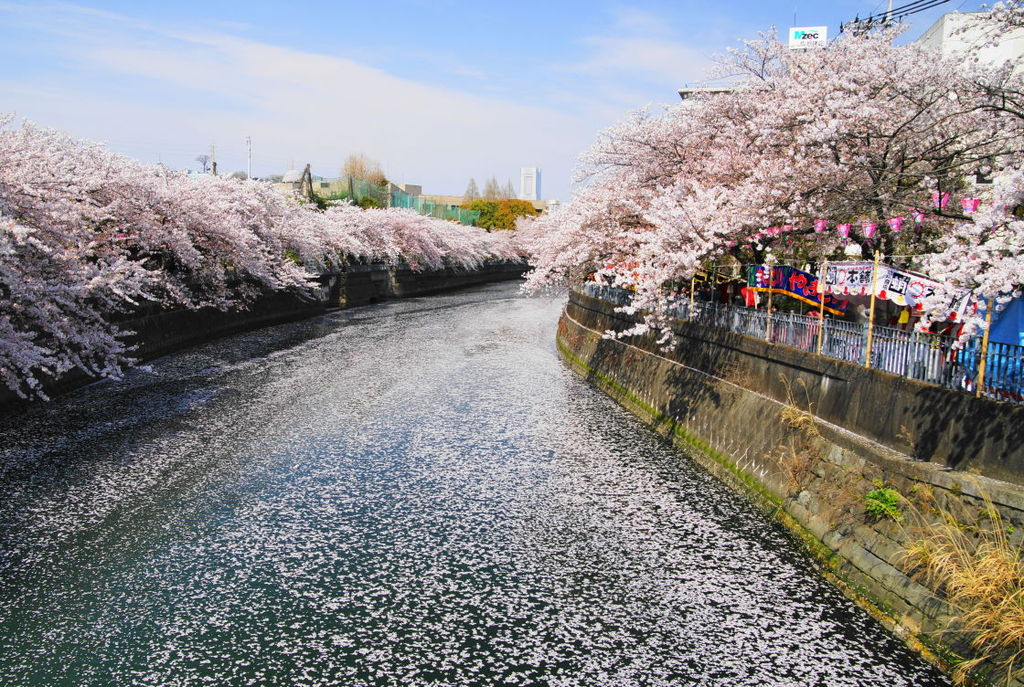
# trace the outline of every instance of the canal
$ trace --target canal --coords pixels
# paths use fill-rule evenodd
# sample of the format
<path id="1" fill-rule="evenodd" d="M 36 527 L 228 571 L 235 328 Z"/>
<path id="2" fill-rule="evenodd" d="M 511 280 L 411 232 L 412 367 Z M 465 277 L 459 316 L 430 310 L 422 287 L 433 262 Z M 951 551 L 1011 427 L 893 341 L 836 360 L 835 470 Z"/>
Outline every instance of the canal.
<path id="1" fill-rule="evenodd" d="M 822 579 L 781 529 L 560 364 L 553 337 L 562 299 L 521 299 L 514 283 L 429 298 L 390 302 L 232 337 L 159 359 L 118 383 L 98 383 L 0 422 L 0 685 L 123 685 L 468 686 L 842 685 L 923 686 L 949 684 Z"/>

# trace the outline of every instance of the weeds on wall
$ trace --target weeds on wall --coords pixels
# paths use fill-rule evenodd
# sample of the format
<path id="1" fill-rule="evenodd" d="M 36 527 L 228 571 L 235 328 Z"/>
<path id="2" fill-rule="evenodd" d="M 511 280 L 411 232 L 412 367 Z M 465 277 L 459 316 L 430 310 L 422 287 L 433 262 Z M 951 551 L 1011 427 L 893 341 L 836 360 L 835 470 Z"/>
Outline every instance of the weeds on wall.
<path id="1" fill-rule="evenodd" d="M 865 496 L 865 513 L 876 521 L 883 519 L 890 519 L 898 523 L 904 522 L 905 517 L 900 504 L 905 500 L 898 490 L 885 486 L 881 480 L 874 480 L 875 489 L 868 492 Z"/>
<path id="2" fill-rule="evenodd" d="M 787 401 L 780 411 L 780 421 L 793 430 L 791 441 L 787 444 L 780 445 L 777 451 L 771 457 L 779 466 L 786 481 L 786 486 L 789 493 L 799 492 L 807 481 L 814 467 L 822 458 L 815 441 L 820 435 L 816 420 L 812 411 L 813 407 L 808 397 L 806 410 L 802 409 L 795 399 L 788 379 L 779 375 L 787 391 Z"/>
<path id="3" fill-rule="evenodd" d="M 905 541 L 904 562 L 912 576 L 948 602 L 953 615 L 943 632 L 963 636 L 972 648 L 971 659 L 957 662 L 952 676 L 957 685 L 968 684 L 972 677 L 1007 684 L 1024 677 L 1024 560 L 1019 549 L 1010 540 L 1014 525 L 1005 522 L 989 498 L 983 497 L 981 507 L 971 504 L 959 483 L 953 482 L 944 501 L 950 508 L 940 507 L 933 487 L 920 482 L 905 494 L 880 480 L 873 480 L 868 491 L 857 488 L 863 477 L 851 477 L 851 482 L 835 486 L 835 493 L 825 498 L 835 508 L 844 496 L 852 499 L 848 516 L 855 517 L 859 511 L 867 520 L 891 521 L 901 526 L 898 538 Z M 816 466 L 823 458 L 817 445 L 820 431 L 809 400 L 803 407 L 796 402 L 787 381 L 788 402 L 780 412 L 780 421 L 795 430 L 790 441 L 771 454 L 785 479 L 790 495 L 806 487 Z"/>
<path id="4" fill-rule="evenodd" d="M 916 568 L 915 576 L 932 589 L 943 594 L 956 615 L 945 631 L 960 633 L 968 639 L 977 656 L 957 664 L 953 675 L 956 684 L 965 684 L 973 671 L 983 665 L 990 666 L 987 678 L 1009 684 L 1012 679 L 1024 677 L 1024 565 L 1020 550 L 1008 538 L 1013 531 L 987 496 L 983 496 L 983 506 L 974 509 L 960 501 L 955 512 L 932 505 L 917 513 L 914 519 L 920 523 L 908 528 L 912 538 L 906 549 L 906 559 Z"/>

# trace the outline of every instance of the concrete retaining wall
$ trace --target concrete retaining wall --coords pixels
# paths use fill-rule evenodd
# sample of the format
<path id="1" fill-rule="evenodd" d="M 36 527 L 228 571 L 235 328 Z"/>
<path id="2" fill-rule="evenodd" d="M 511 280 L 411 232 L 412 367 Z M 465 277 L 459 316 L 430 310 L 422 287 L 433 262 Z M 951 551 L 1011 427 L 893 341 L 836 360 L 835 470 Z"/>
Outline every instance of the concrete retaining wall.
<path id="1" fill-rule="evenodd" d="M 915 533 L 893 520 L 875 520 L 865 515 L 865 495 L 881 483 L 908 497 L 903 509 L 923 515 L 944 508 L 983 520 L 988 498 L 1014 533 L 1011 538 L 1018 547 L 1024 534 L 1024 481 L 1021 469 L 1022 409 L 924 385 L 786 347 L 682 322 L 673 323 L 680 342 L 674 352 L 661 352 L 652 336 L 616 340 L 601 337 L 609 329 L 620 330 L 632 324 L 631 318 L 615 313 L 613 305 L 574 292 L 559 323 L 557 342 L 562 356 L 577 371 L 679 445 L 715 474 L 748 493 L 799 537 L 833 580 L 872 610 L 880 620 L 926 655 L 928 645 L 971 655 L 963 638 L 937 632 L 948 626 L 953 613 L 939 594 L 918 582 L 904 551 Z"/>
<path id="2" fill-rule="evenodd" d="M 210 308 L 196 311 L 181 309 L 168 310 L 150 306 L 119 320 L 121 328 L 136 333 L 128 340 L 138 347 L 135 356 L 141 360 L 149 360 L 173 351 L 235 333 L 315 316 L 336 308 L 354 307 L 393 298 L 404 298 L 425 295 L 497 281 L 519 279 L 528 268 L 525 264 L 509 263 L 484 264 L 476 270 L 451 269 L 414 271 L 406 267 L 389 267 L 385 265 L 350 266 L 344 271 L 321 275 L 319 292 L 310 297 L 280 292 L 267 293 L 243 310 L 222 311 Z M 95 379 L 75 370 L 45 386 L 49 396 L 88 384 Z M 19 407 L 26 403 L 4 387 L 0 387 L 0 411 Z"/>

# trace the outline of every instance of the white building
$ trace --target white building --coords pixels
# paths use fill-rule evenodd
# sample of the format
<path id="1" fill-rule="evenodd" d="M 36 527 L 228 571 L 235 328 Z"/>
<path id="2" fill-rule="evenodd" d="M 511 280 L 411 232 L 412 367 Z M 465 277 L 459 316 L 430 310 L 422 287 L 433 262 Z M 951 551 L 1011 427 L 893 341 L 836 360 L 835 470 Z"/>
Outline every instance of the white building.
<path id="1" fill-rule="evenodd" d="M 998 67 L 1007 61 L 1012 61 L 1021 69 L 1024 52 L 1024 29 L 1019 29 L 1009 34 L 993 45 L 986 45 L 991 39 L 990 29 L 985 29 L 978 20 L 984 13 L 978 12 L 948 13 L 937 20 L 916 42 L 922 46 L 938 52 L 944 57 L 959 53 L 964 53 L 975 47 L 979 47 L 978 56 L 980 61 Z"/>
<path id="2" fill-rule="evenodd" d="M 520 194 L 520 200 L 536 201 L 542 199 L 541 182 L 541 169 L 534 167 L 521 167 Z"/>

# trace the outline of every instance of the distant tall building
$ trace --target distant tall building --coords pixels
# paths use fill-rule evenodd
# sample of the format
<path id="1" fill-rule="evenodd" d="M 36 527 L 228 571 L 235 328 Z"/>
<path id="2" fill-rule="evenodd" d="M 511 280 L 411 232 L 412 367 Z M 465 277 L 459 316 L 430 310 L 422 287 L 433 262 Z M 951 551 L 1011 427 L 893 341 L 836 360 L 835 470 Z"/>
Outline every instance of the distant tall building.
<path id="1" fill-rule="evenodd" d="M 534 201 L 542 199 L 541 182 L 541 169 L 534 167 L 525 167 L 521 169 L 520 195 L 520 199 Z"/>

